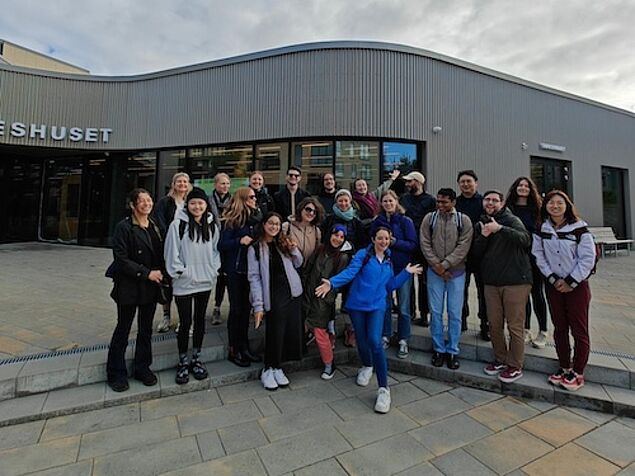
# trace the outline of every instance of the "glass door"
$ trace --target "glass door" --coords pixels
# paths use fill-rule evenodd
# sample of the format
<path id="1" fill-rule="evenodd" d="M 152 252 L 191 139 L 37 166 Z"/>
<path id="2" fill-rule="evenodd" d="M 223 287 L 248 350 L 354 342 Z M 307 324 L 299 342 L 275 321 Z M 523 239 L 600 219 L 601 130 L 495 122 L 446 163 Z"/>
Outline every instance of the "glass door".
<path id="1" fill-rule="evenodd" d="M 617 238 L 627 239 L 626 226 L 625 187 L 625 178 L 627 171 L 621 169 L 610 167 L 602 167 L 602 186 L 603 208 L 603 225 L 612 227 Z"/>
<path id="2" fill-rule="evenodd" d="M 531 177 L 537 185 L 539 191 L 543 197 L 551 190 L 561 190 L 568 194 L 573 199 L 570 183 L 571 162 L 561 160 L 536 157 L 531 157 L 530 167 L 531 171 Z"/>
<path id="3" fill-rule="evenodd" d="M 65 243 L 77 243 L 79 222 L 80 203 L 82 172 L 82 159 L 55 159 L 45 161 L 42 200 L 40 215 L 40 222 L 39 239 L 49 241 L 57 241 Z"/>

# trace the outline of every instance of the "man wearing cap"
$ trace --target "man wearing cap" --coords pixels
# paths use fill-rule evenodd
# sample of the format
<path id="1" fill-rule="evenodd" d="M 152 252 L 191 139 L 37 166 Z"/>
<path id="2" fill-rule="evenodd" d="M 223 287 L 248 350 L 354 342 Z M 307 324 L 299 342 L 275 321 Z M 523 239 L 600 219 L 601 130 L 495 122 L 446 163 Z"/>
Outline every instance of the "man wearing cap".
<path id="1" fill-rule="evenodd" d="M 273 198 L 274 202 L 275 210 L 278 213 L 286 220 L 295 215 L 295 208 L 303 199 L 309 197 L 309 193 L 299 187 L 301 180 L 301 168 L 294 166 L 290 166 L 287 172 L 286 181 L 286 186 L 274 194 Z"/>
<path id="2" fill-rule="evenodd" d="M 413 171 L 403 177 L 406 185 L 406 192 L 400 198 L 400 203 L 406 211 L 405 215 L 413 220 L 418 238 L 420 235 L 420 229 L 423 219 L 428 213 L 433 212 L 436 208 L 436 199 L 431 195 L 425 192 L 424 185 L 426 180 L 423 174 L 419 172 Z M 411 293 L 411 298 L 412 316 L 415 316 L 417 302 L 421 318 L 418 322 L 424 327 L 428 327 L 428 319 L 429 309 L 428 296 L 426 286 L 426 270 L 417 276 L 419 293 L 418 296 L 415 296 L 414 283 L 413 279 L 413 289 Z M 426 261 L 421 252 L 420 243 L 413 254 L 413 262 L 420 263 L 425 267 Z"/>

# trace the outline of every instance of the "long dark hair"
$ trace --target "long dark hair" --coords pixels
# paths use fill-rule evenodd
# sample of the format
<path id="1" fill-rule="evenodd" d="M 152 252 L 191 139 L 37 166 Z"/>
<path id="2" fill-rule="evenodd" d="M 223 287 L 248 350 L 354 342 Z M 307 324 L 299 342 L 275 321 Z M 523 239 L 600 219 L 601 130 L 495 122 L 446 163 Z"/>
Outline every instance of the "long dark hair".
<path id="1" fill-rule="evenodd" d="M 334 233 L 341 232 L 341 230 L 336 230 L 335 227 L 339 225 L 334 225 L 331 229 L 328 238 L 325 243 L 320 244 L 317 248 L 315 252 L 316 256 L 331 255 L 334 257 L 334 269 L 338 269 L 341 258 L 344 253 L 342 252 L 342 248 L 346 242 L 346 233 L 342 243 L 339 248 L 334 248 L 330 242 L 330 238 Z"/>
<path id="2" fill-rule="evenodd" d="M 255 236 L 253 246 L 259 247 L 264 238 L 265 234 L 264 227 L 267 221 L 272 217 L 277 217 L 280 221 L 280 232 L 273 238 L 273 242 L 280 251 L 290 257 L 290 240 L 288 236 L 282 232 L 282 226 L 283 220 L 281 215 L 275 212 L 267 212 L 264 216 L 261 222 L 258 223 L 255 230 Z"/>
<path id="3" fill-rule="evenodd" d="M 210 222 L 209 218 L 211 214 L 209 211 L 209 205 L 206 206 L 206 210 L 201 219 L 200 224 L 195 221 L 194 217 L 190 212 L 186 203 L 185 205 L 185 210 L 188 217 L 188 236 L 191 241 L 201 241 L 206 242 L 213 238 L 214 234 L 215 224 L 213 218 Z"/>
<path id="4" fill-rule="evenodd" d="M 527 181 L 529 188 L 529 195 L 527 198 L 527 205 L 531 207 L 535 222 L 538 226 L 541 220 L 541 216 L 542 198 L 541 198 L 536 185 L 534 181 L 529 177 L 521 176 L 516 179 L 510 187 L 505 201 L 507 207 L 514 211 L 519 199 L 517 189 L 521 181 Z"/>
<path id="5" fill-rule="evenodd" d="M 564 200 L 566 205 L 566 209 L 564 215 L 565 223 L 572 224 L 580 220 L 580 218 L 575 207 L 573 203 L 566 193 L 560 190 L 551 190 L 544 198 L 540 212 L 542 220 L 545 221 L 551 218 L 546 208 L 549 201 L 555 196 L 560 196 Z"/>

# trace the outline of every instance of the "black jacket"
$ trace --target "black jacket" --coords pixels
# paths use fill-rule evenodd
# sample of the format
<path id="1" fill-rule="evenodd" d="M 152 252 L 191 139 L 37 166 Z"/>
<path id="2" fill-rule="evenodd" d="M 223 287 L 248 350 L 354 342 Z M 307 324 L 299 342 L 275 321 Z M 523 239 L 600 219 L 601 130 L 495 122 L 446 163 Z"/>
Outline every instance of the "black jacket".
<path id="1" fill-rule="evenodd" d="M 273 198 L 268 194 L 267 189 L 264 187 L 257 191 L 254 190 L 256 196 L 257 204 L 261 211 L 263 216 L 269 212 L 275 211 L 275 208 Z"/>
<path id="2" fill-rule="evenodd" d="M 150 221 L 149 229 L 144 229 L 137 224 L 132 217 L 127 217 L 116 225 L 113 238 L 114 273 L 113 277 L 114 285 L 111 296 L 119 305 L 139 305 L 157 302 L 159 285 L 147 279 L 150 271 L 158 269 L 166 274 L 163 256 L 163 239 L 159 228 L 154 221 Z M 156 234 L 154 242 L 151 237 L 151 232 Z"/>
<path id="3" fill-rule="evenodd" d="M 464 197 L 462 194 L 457 197 L 455 206 L 456 210 L 467 215 L 469 217 L 473 224 L 476 224 L 484 213 L 483 206 L 483 197 L 477 191 L 472 197 L 468 198 Z"/>
<path id="4" fill-rule="evenodd" d="M 282 189 L 274 194 L 273 199 L 276 212 L 280 214 L 285 222 L 291 214 L 291 195 L 287 187 L 285 185 Z M 295 194 L 295 204 L 296 208 L 304 198 L 310 197 L 310 194 L 304 190 L 298 187 L 298 188 Z"/>
<path id="5" fill-rule="evenodd" d="M 409 193 L 404 193 L 400 199 L 400 203 L 406 211 L 405 215 L 409 217 L 414 223 L 417 236 L 419 235 L 419 230 L 424 217 L 429 213 L 436 210 L 436 198 L 425 192 L 418 195 L 416 195 Z"/>
<path id="6" fill-rule="evenodd" d="M 331 193 L 325 192 L 327 191 L 322 190 L 318 196 L 318 200 L 323 207 L 325 212 L 325 216 L 333 215 L 333 206 L 335 202 L 334 198 L 337 191 L 335 190 Z"/>
<path id="7" fill-rule="evenodd" d="M 498 286 L 503 286 L 527 284 L 532 284 L 532 275 L 531 266 L 527 250 L 531 245 L 531 237 L 519 218 L 513 215 L 509 209 L 504 208 L 493 217 L 502 227 L 498 232 L 485 237 L 481 233 L 482 223 L 478 222 L 474 230 L 474 240 L 471 251 L 472 257 L 480 263 L 481 276 L 485 285 Z"/>
<path id="8" fill-rule="evenodd" d="M 170 225 L 174 218 L 176 209 L 176 204 L 173 198 L 169 196 L 163 196 L 157 203 L 152 216 L 164 237 Z"/>

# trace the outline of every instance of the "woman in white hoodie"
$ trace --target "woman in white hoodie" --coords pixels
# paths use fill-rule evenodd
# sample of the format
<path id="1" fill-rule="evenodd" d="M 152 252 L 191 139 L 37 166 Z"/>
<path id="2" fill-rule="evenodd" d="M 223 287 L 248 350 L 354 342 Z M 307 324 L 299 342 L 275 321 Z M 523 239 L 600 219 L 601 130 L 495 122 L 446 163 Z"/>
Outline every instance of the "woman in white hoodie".
<path id="1" fill-rule="evenodd" d="M 179 361 L 175 380 L 177 384 L 186 384 L 189 380 L 189 371 L 198 381 L 207 378 L 208 373 L 200 358 L 202 343 L 205 331 L 205 314 L 211 291 L 215 286 L 220 264 L 220 257 L 217 247 L 219 235 L 214 216 L 208 209 L 207 195 L 201 188 L 195 187 L 187 195 L 185 207 L 177 210 L 174 220 L 171 224 L 166 238 L 164 252 L 167 272 L 172 278 L 173 292 L 179 315 L 180 323 L 177 337 L 179 356 Z M 191 361 L 187 356 L 190 329 L 193 320 L 193 347 Z M 192 315 L 192 304 L 195 310 Z"/>

